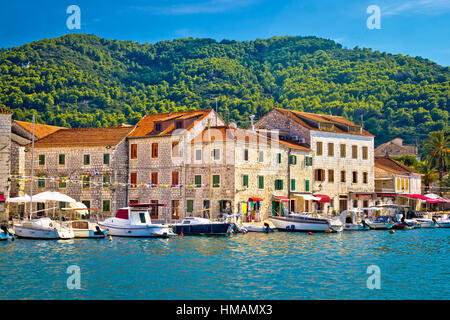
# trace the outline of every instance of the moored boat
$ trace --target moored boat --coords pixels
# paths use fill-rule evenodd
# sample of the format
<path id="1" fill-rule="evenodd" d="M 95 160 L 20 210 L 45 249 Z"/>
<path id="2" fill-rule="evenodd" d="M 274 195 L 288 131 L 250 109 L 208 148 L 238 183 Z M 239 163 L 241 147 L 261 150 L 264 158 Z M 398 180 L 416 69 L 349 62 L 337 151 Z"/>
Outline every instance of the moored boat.
<path id="1" fill-rule="evenodd" d="M 152 204 L 138 204 L 136 203 L 124 208 L 119 209 L 114 218 L 109 218 L 102 222 L 98 222 L 99 226 L 107 230 L 108 234 L 113 236 L 132 237 L 163 237 L 161 238 L 169 237 L 174 235 L 167 224 L 156 224 L 152 223 L 149 210 Z"/>
<path id="2" fill-rule="evenodd" d="M 74 234 L 72 229 L 70 227 L 54 221 L 47 217 L 31 220 L 26 220 L 14 225 L 14 232 L 16 236 L 21 238 L 38 239 L 70 239 L 74 238 Z"/>
<path id="3" fill-rule="evenodd" d="M 380 216 L 373 220 L 366 221 L 366 224 L 369 225 L 370 229 L 381 230 L 386 230 L 391 229 L 394 225 L 394 223 L 391 216 Z"/>
<path id="4" fill-rule="evenodd" d="M 327 230 L 331 230 L 331 225 L 329 219 L 323 218 L 316 218 L 303 214 L 290 214 L 286 216 L 275 216 L 269 217 L 275 228 L 281 231 L 288 231 L 311 232 L 326 232 Z"/>
<path id="5" fill-rule="evenodd" d="M 7 226 L 3 225 L 1 225 L 0 228 L 0 241 L 5 241 L 10 240 L 14 241 L 14 234 L 13 234 L 8 230 Z"/>
<path id="6" fill-rule="evenodd" d="M 70 226 L 71 226 L 74 233 L 75 238 L 104 238 L 108 235 L 107 230 L 101 230 L 99 226 L 96 224 L 89 221 L 83 220 L 75 220 L 69 222 Z"/>
<path id="7" fill-rule="evenodd" d="M 439 218 L 440 219 L 433 218 L 433 220 L 436 224 L 438 227 L 443 228 L 450 228 L 450 219 L 448 219 L 448 216 L 446 214 Z"/>
<path id="8" fill-rule="evenodd" d="M 172 225 L 173 230 L 175 234 L 192 235 L 225 235 L 230 233 L 230 229 L 232 232 L 232 227 L 230 223 L 226 222 L 212 221 L 208 219 L 204 218 L 196 217 L 187 217 L 183 219 L 181 223 L 177 223 Z"/>
<path id="9" fill-rule="evenodd" d="M 350 210 L 343 210 L 339 218 L 342 223 L 343 223 L 343 229 L 346 231 L 365 231 L 370 229 L 363 218 L 360 223 L 357 218 L 363 213 L 362 210 L 356 209 L 352 209 Z"/>
<path id="10" fill-rule="evenodd" d="M 274 232 L 274 228 L 273 230 L 268 223 L 264 223 L 264 225 L 258 225 L 250 223 L 243 223 L 244 228 L 247 229 L 248 232 L 254 232 L 269 233 Z"/>

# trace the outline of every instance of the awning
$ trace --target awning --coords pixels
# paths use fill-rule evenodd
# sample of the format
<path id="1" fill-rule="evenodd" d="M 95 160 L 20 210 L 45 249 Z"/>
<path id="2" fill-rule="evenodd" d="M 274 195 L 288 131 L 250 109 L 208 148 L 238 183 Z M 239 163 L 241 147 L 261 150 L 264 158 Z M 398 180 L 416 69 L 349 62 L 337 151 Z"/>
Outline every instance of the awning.
<path id="1" fill-rule="evenodd" d="M 39 202 L 52 201 L 62 202 L 73 203 L 77 202 L 76 200 L 70 197 L 65 194 L 60 194 L 62 193 L 56 192 L 47 191 L 34 195 L 33 196 L 33 201 Z"/>
<path id="2" fill-rule="evenodd" d="M 317 202 L 322 203 L 330 202 L 330 197 L 328 195 L 316 194 L 313 196 L 321 198 L 319 199 L 321 200 L 316 200 Z"/>
<path id="3" fill-rule="evenodd" d="M 4 195 L 2 194 L 0 194 L 0 202 L 5 202 L 6 200 Z"/>
<path id="4" fill-rule="evenodd" d="M 418 194 L 401 194 L 401 196 L 402 196 L 414 199 L 424 200 L 430 203 L 438 203 L 439 201 L 439 200 L 431 198 Z"/>
<path id="5" fill-rule="evenodd" d="M 357 197 L 360 198 L 372 198 L 372 194 L 370 193 L 358 193 L 354 195 Z"/>
<path id="6" fill-rule="evenodd" d="M 263 199 L 261 198 L 251 197 L 253 198 L 249 198 L 249 201 L 255 201 L 255 202 L 259 201 L 263 201 Z"/>
<path id="7" fill-rule="evenodd" d="M 377 196 L 380 197 L 394 197 L 398 194 L 394 193 L 377 193 Z"/>
<path id="8" fill-rule="evenodd" d="M 322 199 L 320 197 L 316 197 L 310 194 L 304 194 L 296 193 L 291 194 L 294 196 L 301 197 L 305 200 L 311 200 L 318 201 Z"/>
<path id="9" fill-rule="evenodd" d="M 26 194 L 25 195 L 18 197 L 10 198 L 6 201 L 8 202 L 15 203 L 27 202 L 30 202 L 30 196 Z M 34 198 L 33 199 L 34 201 Z"/>
<path id="10" fill-rule="evenodd" d="M 450 203 L 450 200 L 446 198 L 440 197 L 439 195 L 430 193 L 432 194 L 427 194 L 424 196 L 432 199 L 435 201 L 429 200 L 426 201 L 429 203 Z"/>
<path id="11" fill-rule="evenodd" d="M 278 199 L 279 199 L 279 201 L 287 203 L 289 202 L 289 199 L 287 197 L 281 196 L 273 196 Z"/>

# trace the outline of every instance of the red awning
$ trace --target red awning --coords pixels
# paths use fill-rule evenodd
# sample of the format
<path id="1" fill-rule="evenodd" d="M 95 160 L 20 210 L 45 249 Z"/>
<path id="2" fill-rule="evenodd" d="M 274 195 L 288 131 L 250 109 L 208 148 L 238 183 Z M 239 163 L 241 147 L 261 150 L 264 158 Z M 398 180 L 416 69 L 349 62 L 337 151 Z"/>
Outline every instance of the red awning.
<path id="1" fill-rule="evenodd" d="M 5 202 L 6 200 L 3 194 L 0 194 L 0 202 Z"/>
<path id="2" fill-rule="evenodd" d="M 410 198 L 423 200 L 430 201 L 430 202 L 435 200 L 437 199 L 433 199 L 419 194 L 401 194 L 401 196 L 408 197 Z"/>
<path id="3" fill-rule="evenodd" d="M 281 196 L 276 196 L 274 197 L 278 199 L 282 202 L 287 202 L 285 203 L 289 202 L 289 199 L 287 197 Z"/>
<path id="4" fill-rule="evenodd" d="M 254 197 L 256 198 L 249 198 L 249 201 L 263 201 L 263 199 L 262 198 L 258 198 Z"/>
<path id="5" fill-rule="evenodd" d="M 356 197 L 363 198 L 372 198 L 372 194 L 356 194 Z"/>
<path id="6" fill-rule="evenodd" d="M 314 200 L 317 202 L 321 203 L 325 203 L 330 202 L 330 197 L 328 195 L 314 194 L 315 197 L 319 197 L 322 199 L 318 200 Z"/>
<path id="7" fill-rule="evenodd" d="M 382 197 L 394 197 L 397 195 L 394 193 L 377 193 L 377 196 Z"/>

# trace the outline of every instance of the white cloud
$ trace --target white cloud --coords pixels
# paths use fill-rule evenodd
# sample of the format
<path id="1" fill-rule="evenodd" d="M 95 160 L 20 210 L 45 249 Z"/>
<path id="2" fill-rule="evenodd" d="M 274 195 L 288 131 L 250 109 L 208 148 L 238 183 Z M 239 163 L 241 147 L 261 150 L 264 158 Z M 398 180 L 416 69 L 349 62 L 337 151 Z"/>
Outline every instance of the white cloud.
<path id="1" fill-rule="evenodd" d="M 260 1 L 261 0 L 207 0 L 202 2 L 193 2 L 180 4 L 161 6 L 145 6 L 135 7 L 136 10 L 144 11 L 151 14 L 156 15 L 178 15 L 201 14 L 205 14 L 218 13 L 230 11 L 238 8 L 248 6 Z"/>
<path id="2" fill-rule="evenodd" d="M 450 0 L 412 0 L 410 1 L 390 1 L 388 5 L 382 7 L 382 16 L 388 16 L 397 15 L 405 13 L 427 14 L 432 15 L 440 14 L 448 12 L 450 9 Z"/>

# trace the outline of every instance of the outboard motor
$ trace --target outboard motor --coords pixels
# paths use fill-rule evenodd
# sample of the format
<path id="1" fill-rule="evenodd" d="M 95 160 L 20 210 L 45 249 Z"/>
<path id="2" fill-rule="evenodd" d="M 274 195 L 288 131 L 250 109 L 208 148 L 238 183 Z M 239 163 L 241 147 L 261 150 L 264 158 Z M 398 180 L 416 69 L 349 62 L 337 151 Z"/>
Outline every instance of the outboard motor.
<path id="1" fill-rule="evenodd" d="M 11 235 L 11 233 L 10 233 L 5 225 L 1 225 L 0 228 L 6 235 Z"/>
<path id="2" fill-rule="evenodd" d="M 269 233 L 270 231 L 270 227 L 268 223 L 264 223 L 264 231 L 265 233 Z"/>
<path id="3" fill-rule="evenodd" d="M 366 223 L 364 219 L 361 221 L 361 222 L 364 228 L 370 227 L 366 224 Z"/>
<path id="4" fill-rule="evenodd" d="M 98 225 L 94 228 L 96 228 L 96 231 L 94 231 L 94 235 L 100 235 L 104 236 L 104 233 L 103 232 Z"/>

